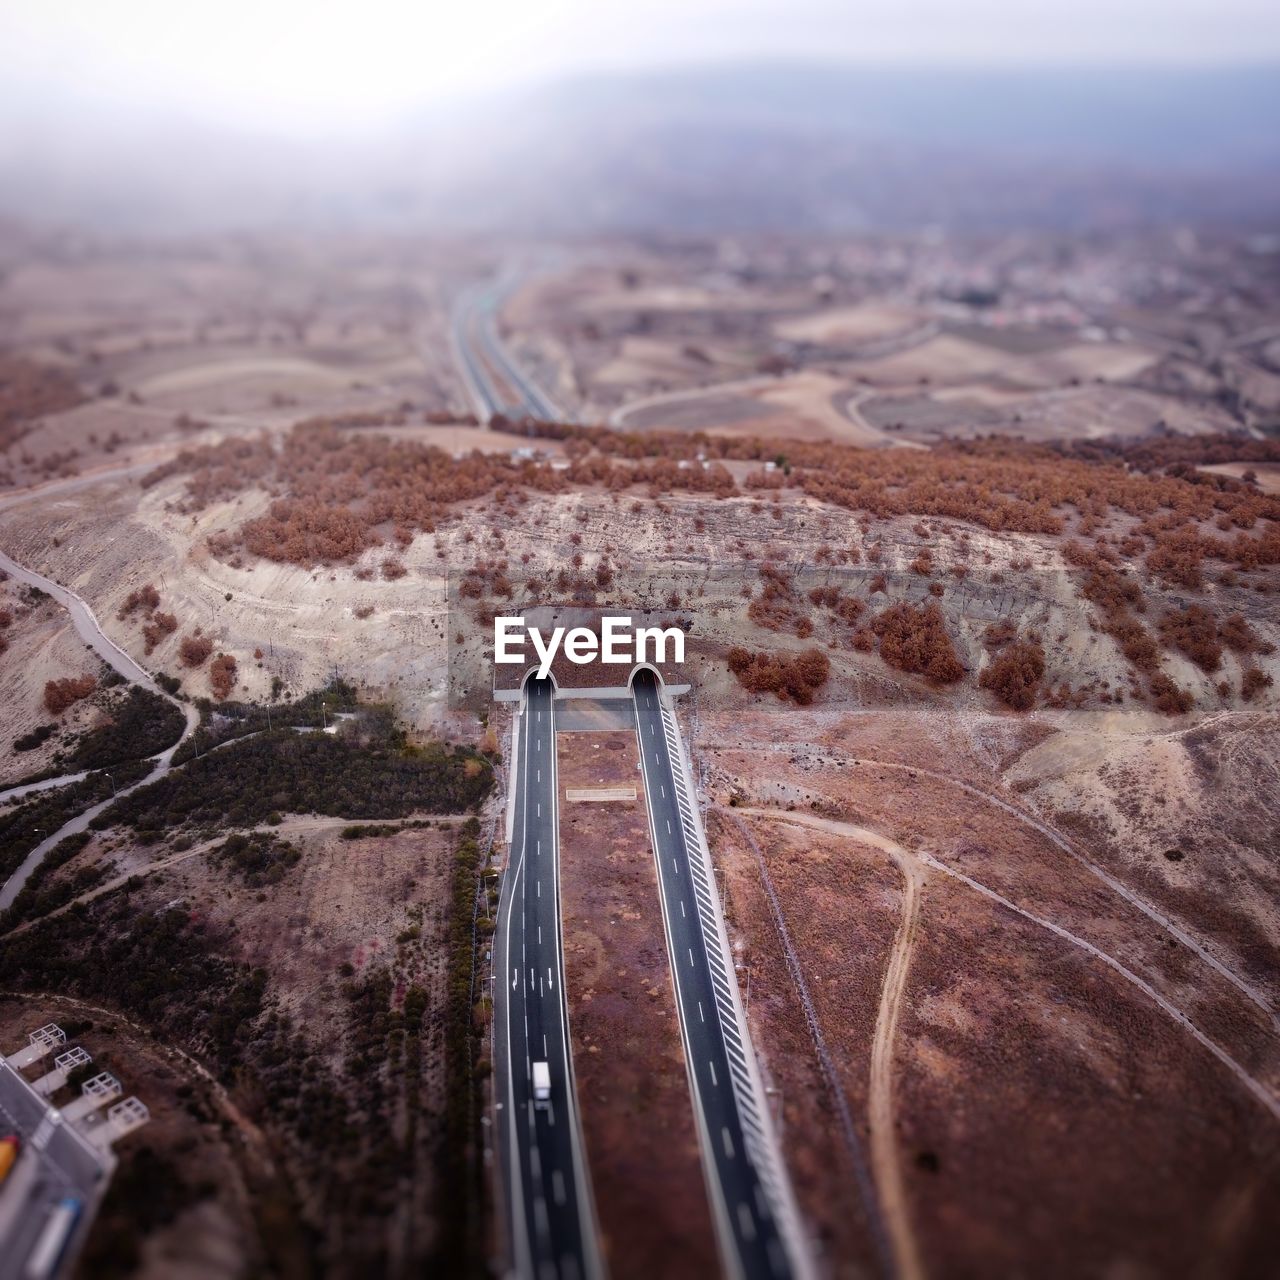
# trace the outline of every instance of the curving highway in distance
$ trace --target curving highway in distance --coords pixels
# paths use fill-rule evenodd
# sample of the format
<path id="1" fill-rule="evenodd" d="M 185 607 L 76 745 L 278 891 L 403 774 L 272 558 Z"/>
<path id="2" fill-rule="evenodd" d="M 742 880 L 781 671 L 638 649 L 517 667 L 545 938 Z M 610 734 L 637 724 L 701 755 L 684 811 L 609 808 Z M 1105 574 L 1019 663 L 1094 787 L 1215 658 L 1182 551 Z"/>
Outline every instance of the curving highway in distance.
<path id="1" fill-rule="evenodd" d="M 513 419 L 531 417 L 544 421 L 566 421 L 564 413 L 511 356 L 496 332 L 496 313 L 508 288 L 499 282 L 471 287 L 461 294 L 453 310 L 451 336 L 454 354 L 478 418 L 486 423 L 497 414 Z"/>

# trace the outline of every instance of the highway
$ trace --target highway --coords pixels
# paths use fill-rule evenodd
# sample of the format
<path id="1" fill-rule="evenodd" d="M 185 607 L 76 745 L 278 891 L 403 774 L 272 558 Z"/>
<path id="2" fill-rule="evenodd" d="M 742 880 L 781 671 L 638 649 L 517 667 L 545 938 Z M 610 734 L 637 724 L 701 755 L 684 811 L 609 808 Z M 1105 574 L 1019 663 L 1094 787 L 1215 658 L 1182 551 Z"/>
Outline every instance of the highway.
<path id="1" fill-rule="evenodd" d="M 725 1273 L 751 1280 L 773 1280 L 806 1273 L 805 1252 L 737 1000 L 736 982 L 708 871 L 674 735 L 674 721 L 665 718 L 655 675 L 642 669 L 632 681 L 637 727 L 671 965 L 707 1184 Z"/>
<path id="2" fill-rule="evenodd" d="M 507 351 L 496 331 L 495 315 L 506 290 L 496 283 L 467 289 L 458 299 L 452 315 L 452 338 L 455 355 L 478 417 L 486 423 L 497 413 L 512 419 L 531 417 L 546 421 L 564 421 L 563 412 L 520 367 Z"/>
<path id="3" fill-rule="evenodd" d="M 593 1280 L 603 1274 L 580 1127 L 572 1068 L 561 942 L 555 713 L 551 680 L 529 680 L 519 731 L 514 827 L 495 931 L 495 1108 L 511 1257 L 515 1273 L 530 1280 Z M 539 1060 L 548 1063 L 551 1086 L 549 1103 L 535 1106 L 531 1070 Z"/>

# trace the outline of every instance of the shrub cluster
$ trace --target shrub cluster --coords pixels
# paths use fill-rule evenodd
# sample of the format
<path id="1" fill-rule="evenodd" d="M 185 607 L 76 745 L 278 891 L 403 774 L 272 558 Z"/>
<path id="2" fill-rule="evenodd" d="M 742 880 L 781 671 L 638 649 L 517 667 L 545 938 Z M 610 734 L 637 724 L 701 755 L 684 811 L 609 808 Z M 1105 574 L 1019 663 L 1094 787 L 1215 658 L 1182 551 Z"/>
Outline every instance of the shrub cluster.
<path id="1" fill-rule="evenodd" d="M 752 653 L 741 647 L 734 647 L 728 654 L 728 667 L 743 686 L 753 693 L 773 693 L 783 700 L 790 700 L 804 706 L 812 703 L 816 691 L 827 681 L 830 670 L 829 659 L 823 651 L 815 647 L 797 654 L 777 653 Z"/>
<path id="2" fill-rule="evenodd" d="M 1004 704 L 1018 711 L 1027 711 L 1035 704 L 1045 672 L 1045 653 L 1041 644 L 1033 638 L 1004 644 L 991 664 L 982 671 L 979 681 L 981 687 L 990 691 Z"/>
<path id="3" fill-rule="evenodd" d="M 94 822 L 102 827 L 123 821 L 144 832 L 161 832 L 185 822 L 241 827 L 257 825 L 273 814 L 287 812 L 369 819 L 406 817 L 416 810 L 457 813 L 471 810 L 481 802 L 492 785 L 492 768 L 476 753 L 437 746 L 405 748 L 388 739 L 367 744 L 352 736 L 278 730 L 245 740 L 234 750 L 212 751 L 127 796 Z"/>
<path id="4" fill-rule="evenodd" d="M 65 677 L 48 681 L 44 687 L 43 702 L 50 714 L 59 715 L 75 703 L 89 697 L 97 687 L 97 679 L 91 675 L 85 675 L 78 677 Z"/>
<path id="5" fill-rule="evenodd" d="M 209 671 L 211 686 L 216 698 L 221 701 L 226 700 L 234 688 L 237 675 L 237 661 L 232 655 L 221 653 L 211 662 Z"/>
<path id="6" fill-rule="evenodd" d="M 945 627 L 942 611 L 934 600 L 918 607 L 902 602 L 888 606 L 872 620 L 871 629 L 879 639 L 881 656 L 889 665 L 906 672 L 922 675 L 934 683 L 943 684 L 953 683 L 962 677 L 965 669 L 957 655 Z"/>

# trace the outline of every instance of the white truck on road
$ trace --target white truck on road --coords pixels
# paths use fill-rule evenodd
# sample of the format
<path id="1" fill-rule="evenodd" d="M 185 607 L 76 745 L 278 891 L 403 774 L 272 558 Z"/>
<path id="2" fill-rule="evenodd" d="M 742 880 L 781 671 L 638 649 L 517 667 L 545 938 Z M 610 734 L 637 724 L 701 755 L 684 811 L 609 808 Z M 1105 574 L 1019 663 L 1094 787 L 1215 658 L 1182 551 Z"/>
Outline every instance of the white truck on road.
<path id="1" fill-rule="evenodd" d="M 536 1107 L 546 1107 L 550 1105 L 551 1089 L 551 1081 L 548 1063 L 544 1061 L 534 1061 L 532 1065 L 532 1082 L 534 1102 Z"/>

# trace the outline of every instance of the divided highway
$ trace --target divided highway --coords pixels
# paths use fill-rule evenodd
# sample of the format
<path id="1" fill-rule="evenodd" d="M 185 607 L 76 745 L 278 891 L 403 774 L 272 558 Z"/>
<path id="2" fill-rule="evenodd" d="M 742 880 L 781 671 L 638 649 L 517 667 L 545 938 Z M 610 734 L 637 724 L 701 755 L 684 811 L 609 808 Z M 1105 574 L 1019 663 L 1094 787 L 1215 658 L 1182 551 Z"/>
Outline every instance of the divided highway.
<path id="1" fill-rule="evenodd" d="M 495 970 L 495 1043 L 497 1134 L 502 1163 L 509 1239 L 516 1273 L 531 1280 L 594 1280 L 603 1273 L 577 1108 L 571 1059 L 560 928 L 559 865 L 555 715 L 552 681 L 533 679 L 527 685 L 519 732 L 514 827 L 497 919 Z M 546 1101 L 535 1099 L 534 1064 L 546 1063 L 550 1087 Z"/>
<path id="2" fill-rule="evenodd" d="M 546 421 L 564 421 L 563 412 L 520 367 L 507 351 L 496 332 L 495 315 L 503 292 L 497 285 L 475 286 L 464 292 L 455 306 L 452 319 L 452 335 L 455 355 L 478 416 L 486 422 L 498 413 L 510 418 L 531 417 Z"/>
<path id="3" fill-rule="evenodd" d="M 665 715 L 655 675 L 642 669 L 632 682 L 637 728 L 669 952 L 706 1178 L 726 1273 L 750 1280 L 777 1280 L 806 1273 L 804 1248 L 742 1020 L 721 921 L 686 783 L 673 723 Z"/>

